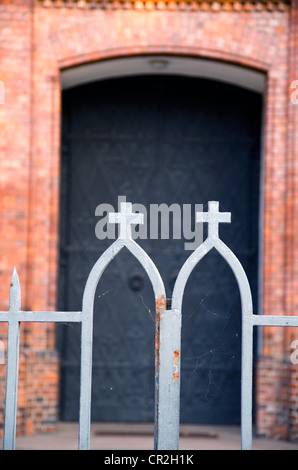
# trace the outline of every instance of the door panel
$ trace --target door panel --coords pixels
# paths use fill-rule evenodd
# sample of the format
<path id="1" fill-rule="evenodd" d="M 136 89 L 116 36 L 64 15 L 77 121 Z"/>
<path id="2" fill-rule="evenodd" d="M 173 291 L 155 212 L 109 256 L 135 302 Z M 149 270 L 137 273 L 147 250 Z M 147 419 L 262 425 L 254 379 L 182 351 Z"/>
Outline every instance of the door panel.
<path id="1" fill-rule="evenodd" d="M 224 84 L 200 79 L 164 76 L 146 76 L 105 81 L 63 92 L 63 126 L 61 170 L 61 217 L 60 240 L 59 308 L 80 310 L 83 290 L 89 272 L 97 259 L 114 240 L 98 240 L 95 235 L 95 208 L 102 203 L 112 204 L 117 212 L 117 196 L 126 196 L 127 201 L 143 204 L 150 214 L 150 204 L 192 204 L 192 223 L 194 223 L 194 204 L 203 204 L 206 211 L 208 200 L 220 200 L 220 210 L 232 212 L 232 224 L 221 224 L 220 236 L 242 261 L 251 282 L 255 303 L 257 296 L 259 173 L 261 98 L 257 94 Z M 152 288 L 141 266 L 127 251 L 122 251 L 104 273 L 96 293 L 94 317 L 94 339 L 92 419 L 103 421 L 152 421 L 154 394 L 154 304 Z M 210 423 L 238 423 L 240 418 L 240 368 L 241 334 L 240 300 L 236 282 L 229 268 L 216 252 L 211 252 L 192 273 L 186 288 L 183 304 L 182 329 L 181 422 Z M 61 355 L 61 418 L 67 420 L 78 418 L 80 331 L 79 325 L 58 326 L 58 344 Z M 169 240 L 137 240 L 159 268 L 169 298 L 177 275 L 190 252 L 184 249 L 185 239 L 175 240 L 171 235 Z"/>

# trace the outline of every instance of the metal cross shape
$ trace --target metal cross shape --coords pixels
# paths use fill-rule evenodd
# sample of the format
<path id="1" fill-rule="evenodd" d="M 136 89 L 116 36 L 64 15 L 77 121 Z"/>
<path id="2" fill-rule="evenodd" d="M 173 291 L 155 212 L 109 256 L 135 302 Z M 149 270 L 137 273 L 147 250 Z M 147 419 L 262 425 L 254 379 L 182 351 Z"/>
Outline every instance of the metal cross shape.
<path id="1" fill-rule="evenodd" d="M 132 203 L 120 202 L 120 212 L 116 213 L 109 213 L 109 223 L 118 223 L 120 226 L 120 232 L 118 238 L 123 239 L 132 238 L 131 229 L 131 224 L 144 224 L 144 214 L 138 213 L 132 213 Z"/>
<path id="2" fill-rule="evenodd" d="M 219 212 L 219 201 L 208 201 L 208 212 L 197 212 L 196 217 L 197 222 L 208 222 L 208 236 L 214 238 L 214 237 L 219 238 L 219 223 L 231 223 L 231 212 Z"/>

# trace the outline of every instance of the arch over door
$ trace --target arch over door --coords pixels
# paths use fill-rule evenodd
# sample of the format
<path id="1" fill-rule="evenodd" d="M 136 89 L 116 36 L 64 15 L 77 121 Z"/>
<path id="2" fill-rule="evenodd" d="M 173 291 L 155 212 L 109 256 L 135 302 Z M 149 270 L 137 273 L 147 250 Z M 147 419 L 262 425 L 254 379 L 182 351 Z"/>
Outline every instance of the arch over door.
<path id="1" fill-rule="evenodd" d="M 117 197 L 124 195 L 128 201 L 145 205 L 149 214 L 149 204 L 191 204 L 194 222 L 194 204 L 207 204 L 208 200 L 219 200 L 221 210 L 232 212 L 232 224 L 220 228 L 221 239 L 234 251 L 246 270 L 251 283 L 254 301 L 257 296 L 259 175 L 260 159 L 261 97 L 257 93 L 210 80 L 160 75 L 106 80 L 68 90 L 63 93 L 63 133 L 62 138 L 59 309 L 80 309 L 84 285 L 89 272 L 99 255 L 111 244 L 111 240 L 98 240 L 95 235 L 95 208 L 102 203 L 110 203 L 117 211 Z M 95 308 L 92 419 L 100 421 L 152 421 L 154 408 L 154 341 L 153 296 L 149 280 L 136 261 L 124 251 L 109 266 L 98 287 Z M 240 418 L 240 359 L 241 337 L 240 300 L 235 280 L 229 268 L 217 253 L 210 253 L 192 274 L 186 288 L 182 318 L 181 422 L 238 424 Z M 75 325 L 65 325 L 58 330 L 58 343 L 61 355 L 61 419 L 74 420 L 78 417 L 80 336 Z M 179 270 L 190 253 L 184 249 L 185 240 L 172 239 L 167 240 L 155 239 L 138 240 L 160 270 L 169 298 Z"/>

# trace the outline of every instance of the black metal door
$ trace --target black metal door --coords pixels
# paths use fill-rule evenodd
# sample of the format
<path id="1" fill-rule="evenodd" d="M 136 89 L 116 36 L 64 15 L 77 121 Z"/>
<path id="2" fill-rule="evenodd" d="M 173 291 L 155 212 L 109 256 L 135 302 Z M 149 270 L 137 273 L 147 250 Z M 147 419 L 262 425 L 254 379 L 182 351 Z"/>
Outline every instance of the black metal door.
<path id="1" fill-rule="evenodd" d="M 64 92 L 61 180 L 61 214 L 59 292 L 59 309 L 80 310 L 84 286 L 89 272 L 99 255 L 111 244 L 112 240 L 98 240 L 95 235 L 95 226 L 99 219 L 95 214 L 95 208 L 102 203 L 112 204 L 117 212 L 117 196 L 126 196 L 127 201 L 144 204 L 149 214 L 149 204 L 191 204 L 194 221 L 194 204 L 203 203 L 206 211 L 208 200 L 220 200 L 220 210 L 232 212 L 232 223 L 220 226 L 220 236 L 242 261 L 251 282 L 255 304 L 257 299 L 257 267 L 261 99 L 257 94 L 225 84 L 200 79 L 165 76 L 146 76 L 104 81 Z M 153 295 L 149 280 L 136 260 L 125 250 L 111 263 L 99 284 L 95 299 L 92 419 L 100 421 L 152 421 L 154 394 L 154 318 Z M 181 421 L 199 423 L 240 423 L 240 368 L 241 334 L 240 301 L 235 279 L 230 270 L 218 254 L 211 252 L 193 272 L 187 285 L 183 306 L 181 400 Z M 58 327 L 58 344 L 61 355 L 61 420 L 76 420 L 78 416 L 80 348 L 80 326 L 72 324 Z M 161 272 L 169 298 L 179 270 L 190 253 L 184 249 L 185 239 L 172 239 L 170 229 L 170 239 L 138 240 L 140 244 L 152 258 Z"/>

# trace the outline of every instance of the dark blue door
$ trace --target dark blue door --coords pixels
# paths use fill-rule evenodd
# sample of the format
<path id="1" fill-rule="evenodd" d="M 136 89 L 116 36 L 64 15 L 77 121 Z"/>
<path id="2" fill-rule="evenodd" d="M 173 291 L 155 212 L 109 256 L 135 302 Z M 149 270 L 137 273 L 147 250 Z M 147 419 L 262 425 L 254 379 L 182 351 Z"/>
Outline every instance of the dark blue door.
<path id="1" fill-rule="evenodd" d="M 95 235 L 96 222 L 95 209 L 100 203 L 110 203 L 117 210 L 117 196 L 126 196 L 127 201 L 143 204 L 149 213 L 150 204 L 191 204 L 194 222 L 194 204 L 203 204 L 206 211 L 208 200 L 220 200 L 220 210 L 232 212 L 232 224 L 223 224 L 220 228 L 221 239 L 239 256 L 250 279 L 255 303 L 257 299 L 258 234 L 261 97 L 253 92 L 213 81 L 167 76 L 146 76 L 98 82 L 63 92 L 63 126 L 61 168 L 61 218 L 60 241 L 59 308 L 80 310 L 83 290 L 89 272 L 99 255 L 111 244 L 112 240 L 98 240 Z M 154 312 L 153 295 L 149 280 L 134 258 L 124 251 L 108 267 L 97 290 L 95 303 L 92 408 L 92 419 L 96 421 L 152 421 L 154 405 Z M 235 280 L 229 268 L 218 254 L 211 252 L 192 274 L 187 286 L 183 306 L 181 400 L 181 421 L 192 423 L 240 423 L 240 369 L 241 333 L 240 300 Z M 80 326 L 72 324 L 57 327 L 58 346 L 61 354 L 61 420 L 76 420 L 78 416 L 80 345 Z M 184 239 L 173 239 L 170 229 L 170 239 L 139 240 L 140 245 L 148 252 L 160 271 L 170 298 L 177 274 L 191 251 L 185 250 Z"/>

